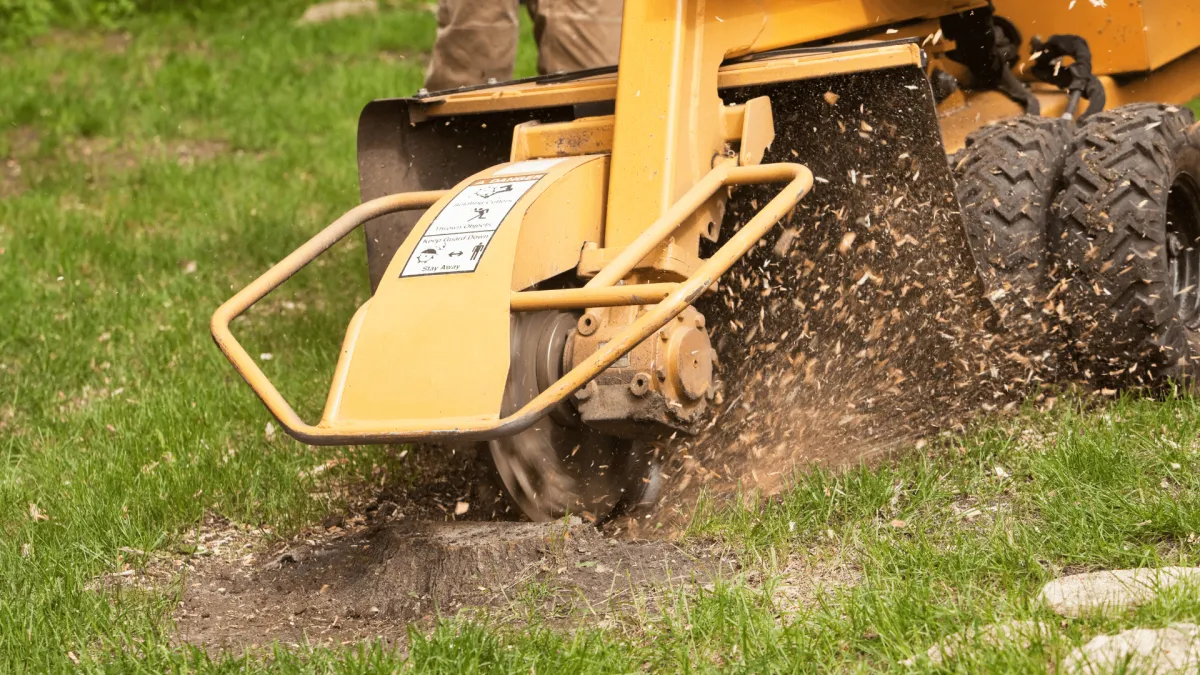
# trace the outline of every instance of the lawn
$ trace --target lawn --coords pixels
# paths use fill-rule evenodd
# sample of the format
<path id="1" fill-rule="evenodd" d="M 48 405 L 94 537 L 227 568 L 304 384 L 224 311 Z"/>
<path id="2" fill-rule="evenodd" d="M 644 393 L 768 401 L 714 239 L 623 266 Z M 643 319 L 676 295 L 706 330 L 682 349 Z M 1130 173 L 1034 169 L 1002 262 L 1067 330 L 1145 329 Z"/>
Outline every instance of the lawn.
<path id="1" fill-rule="evenodd" d="M 175 643 L 171 622 L 177 591 L 94 591 L 90 579 L 140 565 L 148 555 L 193 556 L 184 534 L 212 513 L 271 537 L 288 537 L 341 505 L 331 483 L 370 480 L 381 465 L 399 466 L 395 450 L 313 450 L 268 426 L 266 413 L 212 346 L 207 326 L 212 310 L 236 289 L 357 201 L 354 134 L 363 102 L 417 90 L 435 24 L 427 8 L 400 3 L 374 17 L 296 28 L 293 15 L 250 11 L 189 21 L 167 15 L 127 21 L 117 31 L 58 31 L 0 51 L 0 309 L 0 666 L 7 671 L 394 672 L 705 672 L 909 671 L 899 663 L 951 632 L 1000 619 L 1056 619 L 1033 600 L 1039 585 L 1065 571 L 1200 563 L 1200 407 L 1193 398 L 1119 400 L 1100 407 L 1076 401 L 952 437 L 883 467 L 799 476 L 795 488 L 773 499 L 704 503 L 687 536 L 723 544 L 743 560 L 745 573 L 707 588 L 677 589 L 664 614 L 631 616 L 613 624 L 563 631 L 540 623 L 448 618 L 435 626 L 414 625 L 405 651 L 370 644 L 218 655 Z M 235 325 L 248 348 L 306 413 L 318 409 L 349 314 L 368 296 L 361 241 L 352 238 Z M 1032 651 L 1008 644 L 970 649 L 952 668 L 1045 672 L 1045 663 L 1103 631 L 1200 618 L 1200 598 L 1180 590 L 1136 611 L 1063 622 L 1054 637 Z M 814 580 L 826 582 L 793 607 L 784 590 Z M 531 74 L 534 55 L 524 41 L 517 75 Z M 318 476 L 308 470 L 336 456 L 350 460 Z"/>

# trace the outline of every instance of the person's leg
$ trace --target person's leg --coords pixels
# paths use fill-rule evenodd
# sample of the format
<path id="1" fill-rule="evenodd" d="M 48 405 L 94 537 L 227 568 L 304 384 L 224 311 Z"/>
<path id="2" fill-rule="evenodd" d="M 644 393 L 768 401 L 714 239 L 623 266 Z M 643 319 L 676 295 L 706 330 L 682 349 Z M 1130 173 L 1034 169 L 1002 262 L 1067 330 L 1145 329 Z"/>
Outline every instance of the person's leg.
<path id="1" fill-rule="evenodd" d="M 533 19 L 539 48 L 539 72 L 543 74 L 572 71 L 617 64 L 619 53 L 623 0 L 526 0 Z"/>
<path id="2" fill-rule="evenodd" d="M 435 91 L 485 83 L 490 79 L 507 80 L 512 78 L 518 35 L 518 0 L 439 0 L 437 14 L 438 30 L 425 85 L 428 90 Z"/>

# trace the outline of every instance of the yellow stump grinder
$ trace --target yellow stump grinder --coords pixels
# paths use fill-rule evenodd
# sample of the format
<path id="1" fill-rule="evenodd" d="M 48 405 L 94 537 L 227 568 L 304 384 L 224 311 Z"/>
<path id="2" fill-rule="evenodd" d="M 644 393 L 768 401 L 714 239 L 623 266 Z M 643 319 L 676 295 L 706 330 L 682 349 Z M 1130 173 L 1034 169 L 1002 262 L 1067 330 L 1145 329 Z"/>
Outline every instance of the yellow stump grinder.
<path id="1" fill-rule="evenodd" d="M 941 424 L 956 410 L 1007 405 L 1063 372 L 1108 387 L 1190 379 L 1200 350 L 1200 131 L 1185 103 L 1200 92 L 1200 2 L 1165 0 L 1061 0 L 626 0 L 619 67 L 371 102 L 360 118 L 358 148 L 362 202 L 224 304 L 211 321 L 216 343 L 287 431 L 309 444 L 415 443 L 444 448 L 470 443 L 484 449 L 509 499 L 533 520 L 578 513 L 600 520 L 655 500 L 668 462 L 701 461 L 719 447 L 727 460 L 704 470 L 720 474 L 740 454 L 757 456 L 756 476 L 800 444 L 821 454 L 908 437 Z M 301 419 L 229 331 L 231 321 L 358 227 L 364 227 L 372 294 L 350 321 L 322 417 L 313 425 Z"/>

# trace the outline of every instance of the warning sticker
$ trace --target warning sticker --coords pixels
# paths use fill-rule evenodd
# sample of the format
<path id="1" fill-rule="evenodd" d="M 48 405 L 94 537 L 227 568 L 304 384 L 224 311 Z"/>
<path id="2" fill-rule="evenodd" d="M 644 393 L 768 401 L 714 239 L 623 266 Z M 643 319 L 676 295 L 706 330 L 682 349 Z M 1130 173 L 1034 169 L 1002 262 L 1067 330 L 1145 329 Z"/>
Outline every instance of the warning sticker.
<path id="1" fill-rule="evenodd" d="M 542 176 L 538 175 L 513 178 L 493 178 L 477 181 L 455 196 L 435 218 L 417 244 L 401 273 L 401 278 L 447 274 L 470 273 L 475 271 L 496 231 L 518 201 Z"/>

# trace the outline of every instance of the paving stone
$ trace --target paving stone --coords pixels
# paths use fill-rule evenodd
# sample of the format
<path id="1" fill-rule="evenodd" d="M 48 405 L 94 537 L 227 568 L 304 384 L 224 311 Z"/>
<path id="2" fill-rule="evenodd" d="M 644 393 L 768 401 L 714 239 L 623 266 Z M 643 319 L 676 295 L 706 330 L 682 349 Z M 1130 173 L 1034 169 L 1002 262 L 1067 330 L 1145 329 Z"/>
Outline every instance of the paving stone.
<path id="1" fill-rule="evenodd" d="M 1195 673 L 1200 666 L 1200 625 L 1180 623 L 1157 630 L 1143 628 L 1128 630 L 1118 634 L 1099 636 L 1072 652 L 1064 661 L 1060 672 L 1088 675 L 1098 675 L 1116 672 L 1149 673 L 1156 675 Z"/>
<path id="2" fill-rule="evenodd" d="M 1125 609 L 1143 604 L 1153 599 L 1159 592 L 1187 579 L 1200 584 L 1200 568 L 1168 567 L 1159 569 L 1141 569 L 1106 571 L 1068 576 L 1050 582 L 1044 586 L 1040 594 L 1041 600 L 1057 613 L 1067 617 L 1077 617 L 1103 609 Z"/>
<path id="3" fill-rule="evenodd" d="M 378 5 L 376 0 L 337 0 L 330 2 L 320 3 L 308 7 L 297 23 L 301 25 L 324 23 L 358 15 L 373 14 L 378 13 Z"/>

